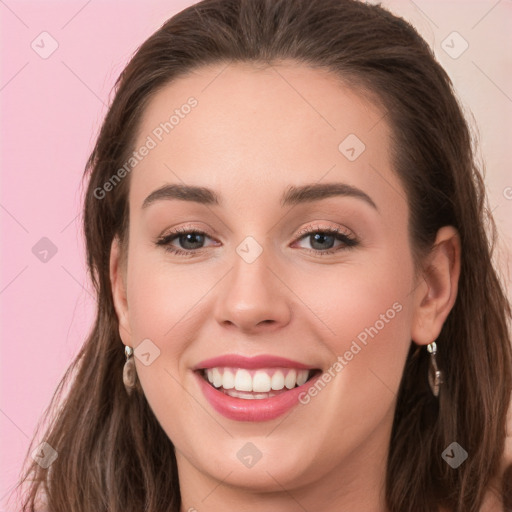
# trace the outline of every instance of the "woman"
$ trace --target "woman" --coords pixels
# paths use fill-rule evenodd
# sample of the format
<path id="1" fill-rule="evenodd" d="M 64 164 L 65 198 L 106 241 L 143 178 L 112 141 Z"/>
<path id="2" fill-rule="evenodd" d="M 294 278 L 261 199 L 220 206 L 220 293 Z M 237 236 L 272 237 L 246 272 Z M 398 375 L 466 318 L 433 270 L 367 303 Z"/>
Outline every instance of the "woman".
<path id="1" fill-rule="evenodd" d="M 61 385 L 76 371 L 68 395 L 43 439 L 59 454 L 46 469 L 34 462 L 25 476 L 32 480 L 22 510 L 33 510 L 36 501 L 49 511 L 333 510 L 477 512 L 490 492 L 494 509 L 510 510 L 511 470 L 504 467 L 506 416 L 512 388 L 512 354 L 507 324 L 511 310 L 492 264 L 489 239 L 484 229 L 485 197 L 483 181 L 473 159 L 470 134 L 447 75 L 411 25 L 380 7 L 349 0 L 205 0 L 173 17 L 141 46 L 118 80 L 116 93 L 87 166 L 88 185 L 84 217 L 89 269 L 98 294 L 97 318 L 92 332 Z"/>

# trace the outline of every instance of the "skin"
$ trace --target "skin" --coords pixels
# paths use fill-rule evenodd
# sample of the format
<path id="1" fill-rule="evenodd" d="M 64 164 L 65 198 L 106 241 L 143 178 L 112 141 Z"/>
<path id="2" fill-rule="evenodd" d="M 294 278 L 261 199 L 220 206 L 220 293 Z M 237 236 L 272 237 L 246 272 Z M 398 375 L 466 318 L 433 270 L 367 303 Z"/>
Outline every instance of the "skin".
<path id="1" fill-rule="evenodd" d="M 427 257 L 424 275 L 415 276 L 408 231 L 406 194 L 390 163 L 390 130 L 382 110 L 342 84 L 331 74 L 289 62 L 267 67 L 236 63 L 204 67 L 162 88 L 146 107 L 135 146 L 140 147 L 155 128 L 193 95 L 199 105 L 134 168 L 130 176 L 129 246 L 125 259 L 116 239 L 111 250 L 111 281 L 123 344 L 135 347 L 148 337 L 161 353 L 148 367 L 136 358 L 136 367 L 145 395 L 155 415 L 176 448 L 183 510 L 291 512 L 301 510 L 385 512 L 384 496 L 385 465 L 398 387 L 410 342 L 423 346 L 435 340 L 456 298 L 460 264 L 460 242 L 456 230 L 446 226 L 437 233 L 436 248 Z M 298 405 L 287 415 L 265 422 L 237 422 L 217 414 L 203 396 L 190 368 L 202 360 L 231 352 L 248 356 L 268 354 L 286 357 L 327 370 L 365 328 L 372 326 L 396 302 L 403 308 L 307 405 Z M 289 186 L 316 183 L 344 182 L 362 190 L 372 198 L 378 211 L 357 197 L 339 196 L 282 208 L 279 197 Z M 170 183 L 207 186 L 221 195 L 221 205 L 205 205 L 179 200 L 160 200 L 143 209 L 142 202 L 153 190 Z M 172 255 L 154 241 L 178 226 L 209 232 L 201 250 L 174 238 L 173 247 L 200 253 L 194 257 Z M 338 228 L 361 242 L 348 249 L 339 240 L 319 246 L 301 232 L 305 227 Z M 337 148 L 348 134 L 356 134 L 367 148 L 354 162 L 349 161 Z M 253 236 L 264 252 L 250 265 L 235 250 L 247 236 Z M 253 468 L 246 468 L 235 455 L 249 441 L 263 454 Z M 321 248 L 342 248 L 331 255 L 317 255 Z"/>

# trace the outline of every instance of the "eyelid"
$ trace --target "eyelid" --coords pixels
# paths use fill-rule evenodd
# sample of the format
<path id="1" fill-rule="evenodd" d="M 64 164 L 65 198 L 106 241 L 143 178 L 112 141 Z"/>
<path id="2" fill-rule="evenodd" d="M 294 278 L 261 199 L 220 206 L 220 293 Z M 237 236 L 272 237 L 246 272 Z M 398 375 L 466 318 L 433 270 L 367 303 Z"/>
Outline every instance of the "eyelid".
<path id="1" fill-rule="evenodd" d="M 299 232 L 295 237 L 293 244 L 299 243 L 301 241 L 309 235 L 316 233 L 326 233 L 331 236 L 334 236 L 338 241 L 342 242 L 342 247 L 320 250 L 304 248 L 303 249 L 311 253 L 311 252 L 317 255 L 332 255 L 344 250 L 350 249 L 360 245 L 360 240 L 352 231 L 347 228 L 338 226 L 316 225 L 311 225 L 299 231 Z M 340 237 L 345 240 L 339 240 Z"/>
<path id="2" fill-rule="evenodd" d="M 293 244 L 299 242 L 310 234 L 322 232 L 333 236 L 337 235 L 345 238 L 345 240 L 337 240 L 342 242 L 342 247 L 320 250 L 305 248 L 301 248 L 317 255 L 325 255 L 334 254 L 344 249 L 349 249 L 360 244 L 359 238 L 355 236 L 352 231 L 347 228 L 342 228 L 339 226 L 332 226 L 316 224 L 317 225 L 310 225 L 300 230 L 294 237 Z M 166 251 L 179 255 L 188 256 L 201 255 L 208 247 L 203 247 L 196 249 L 182 249 L 171 246 L 170 242 L 177 238 L 182 234 L 186 234 L 193 233 L 206 236 L 208 238 L 215 240 L 215 238 L 208 229 L 202 229 L 192 225 L 187 225 L 172 229 L 168 234 L 159 235 L 154 244 L 158 246 L 163 246 Z"/>
<path id="3" fill-rule="evenodd" d="M 337 226 L 333 226 L 316 224 L 314 225 L 310 225 L 299 230 L 294 236 L 295 241 L 303 237 L 304 235 L 320 231 L 329 231 L 339 233 L 348 236 L 356 236 L 350 229 Z M 168 237 L 172 235 L 176 236 L 180 234 L 194 232 L 206 235 L 210 238 L 215 238 L 215 235 L 211 231 L 206 228 L 201 228 L 194 225 L 185 225 L 173 229 L 167 232 L 165 231 L 157 237 L 157 241 Z"/>
<path id="4" fill-rule="evenodd" d="M 311 225 L 302 229 L 297 233 L 296 238 L 301 238 L 303 235 L 321 231 L 334 232 L 346 235 L 347 236 L 355 236 L 353 232 L 347 228 L 342 227 L 338 226 L 320 225 Z"/>
<path id="5" fill-rule="evenodd" d="M 164 241 L 171 240 L 177 238 L 182 234 L 194 233 L 204 235 L 211 239 L 215 239 L 214 235 L 207 229 L 200 228 L 196 226 L 190 225 L 191 226 L 186 225 L 178 228 L 174 228 L 169 231 L 165 231 L 160 235 L 156 237 L 155 244 L 158 245 L 169 245 Z M 189 251 L 192 252 L 197 252 L 205 248 L 202 248 L 195 251 Z"/>
<path id="6" fill-rule="evenodd" d="M 177 228 L 173 228 L 169 230 L 165 230 L 162 234 L 157 237 L 157 239 L 163 239 L 168 237 L 172 235 L 175 236 L 182 234 L 193 232 L 204 234 L 213 239 L 215 236 L 209 229 L 196 226 L 197 225 L 185 225 Z"/>

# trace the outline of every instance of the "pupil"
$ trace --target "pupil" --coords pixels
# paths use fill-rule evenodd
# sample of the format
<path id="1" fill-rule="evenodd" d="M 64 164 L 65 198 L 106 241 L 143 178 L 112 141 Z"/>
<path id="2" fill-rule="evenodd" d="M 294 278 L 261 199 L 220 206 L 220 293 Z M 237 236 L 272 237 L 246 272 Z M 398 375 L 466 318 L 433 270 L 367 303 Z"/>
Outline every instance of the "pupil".
<path id="1" fill-rule="evenodd" d="M 180 238 L 180 242 L 183 242 L 183 238 L 185 238 L 185 243 L 188 242 L 192 243 L 193 246 L 195 242 L 195 244 L 200 246 L 202 242 L 202 237 L 203 235 L 196 233 L 188 233 L 190 234 L 182 235 Z M 195 237 L 199 239 L 199 241 L 194 242 Z M 191 247 L 193 248 L 198 248 L 196 247 Z M 189 248 L 191 248 L 190 247 L 186 247 Z"/>
<path id="2" fill-rule="evenodd" d="M 314 248 L 314 244 L 320 240 L 320 242 L 324 241 L 325 243 L 325 239 L 333 239 L 330 241 L 334 242 L 334 237 L 331 235 L 329 235 L 318 233 L 314 235 L 312 235 L 315 241 L 311 244 Z M 325 249 L 327 247 L 318 247 L 321 249 Z"/>

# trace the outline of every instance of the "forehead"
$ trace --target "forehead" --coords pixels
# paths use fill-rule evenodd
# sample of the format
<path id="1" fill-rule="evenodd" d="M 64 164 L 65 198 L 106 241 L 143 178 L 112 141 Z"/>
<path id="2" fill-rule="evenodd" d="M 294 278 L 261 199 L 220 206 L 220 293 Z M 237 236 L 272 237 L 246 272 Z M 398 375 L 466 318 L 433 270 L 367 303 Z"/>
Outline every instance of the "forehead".
<path id="1" fill-rule="evenodd" d="M 382 109 L 344 84 L 332 74 L 326 71 L 292 63 L 265 66 L 248 63 L 226 63 L 200 68 L 163 87 L 154 95 L 143 113 L 134 150 L 147 146 L 152 148 L 136 164 L 131 176 L 130 201 L 133 206 L 141 206 L 144 199 L 154 189 L 167 183 L 179 183 L 204 186 L 218 190 L 240 205 L 247 201 L 244 191 L 255 199 L 263 195 L 267 199 L 275 193 L 276 201 L 288 185 L 321 181 L 342 181 L 352 185 L 363 186 L 381 196 L 401 187 L 391 170 L 389 145 L 390 131 Z M 391 189 L 383 187 L 385 181 L 391 184 Z"/>

